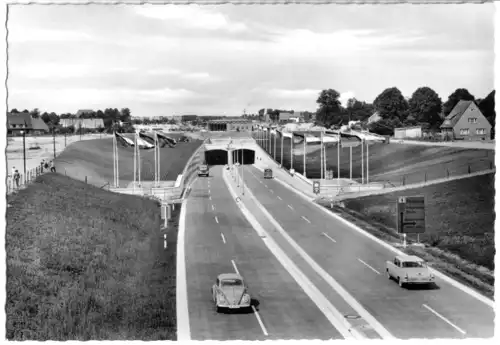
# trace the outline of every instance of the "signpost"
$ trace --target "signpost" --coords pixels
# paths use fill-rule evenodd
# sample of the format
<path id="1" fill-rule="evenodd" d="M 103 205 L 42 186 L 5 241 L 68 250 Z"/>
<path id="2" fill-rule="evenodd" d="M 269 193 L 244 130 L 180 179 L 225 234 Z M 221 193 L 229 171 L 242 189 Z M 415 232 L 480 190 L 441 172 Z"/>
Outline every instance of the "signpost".
<path id="1" fill-rule="evenodd" d="M 318 194 L 320 193 L 320 182 L 318 181 L 314 181 L 313 184 L 313 193 Z"/>
<path id="2" fill-rule="evenodd" d="M 417 234 L 417 242 L 419 242 L 419 233 L 425 233 L 425 196 L 413 196 L 403 197 L 398 197 L 397 207 L 398 233 L 403 234 L 403 246 L 406 247 L 406 234 L 412 233 Z"/>

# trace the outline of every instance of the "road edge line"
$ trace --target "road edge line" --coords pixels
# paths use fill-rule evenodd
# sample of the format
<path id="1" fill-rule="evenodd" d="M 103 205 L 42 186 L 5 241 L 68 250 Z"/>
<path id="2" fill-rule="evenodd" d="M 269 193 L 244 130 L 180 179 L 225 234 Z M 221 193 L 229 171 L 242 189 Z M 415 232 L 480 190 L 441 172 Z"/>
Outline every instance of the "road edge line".
<path id="1" fill-rule="evenodd" d="M 319 276 L 326 282 L 340 295 L 342 299 L 356 311 L 372 328 L 382 339 L 387 340 L 395 339 L 395 337 L 372 315 L 340 284 L 314 260 L 307 253 L 299 244 L 294 241 L 283 228 L 272 216 L 256 198 L 247 186 L 246 190 L 248 196 L 252 198 L 257 205 L 268 219 L 285 239 Z"/>
<path id="2" fill-rule="evenodd" d="M 188 308 L 187 283 L 187 279 L 185 259 L 185 222 L 187 211 L 187 199 L 183 199 L 180 216 L 177 240 L 176 272 L 176 312 L 177 318 L 176 322 L 177 328 L 177 341 L 191 341 L 190 323 Z"/>
<path id="3" fill-rule="evenodd" d="M 312 203 L 316 207 L 320 208 L 323 212 L 347 225 L 354 230 L 369 238 L 398 255 L 406 255 L 406 254 L 389 244 L 364 230 L 353 223 L 334 213 L 329 211 L 324 207 L 318 204 L 309 198 L 303 195 L 301 192 L 290 186 L 285 182 L 275 177 L 275 180 L 284 186 L 304 199 Z M 495 308 L 495 301 L 487 297 L 441 272 L 433 268 L 429 267 L 430 271 L 436 276 L 465 293 L 477 299 L 493 309 Z M 257 166 L 256 168 L 260 170 Z"/>
<path id="4" fill-rule="evenodd" d="M 324 295 L 296 265 L 267 232 L 253 215 L 242 202 L 235 202 L 244 216 L 258 234 L 265 234 L 267 241 L 263 239 L 266 246 L 291 277 L 295 280 L 298 285 L 311 300 L 332 325 L 334 329 L 346 339 L 367 339 L 353 327 L 351 324 L 341 317 L 342 315 Z M 299 281 L 305 278 L 308 280 L 302 282 L 305 287 L 317 289 L 319 298 L 324 299 L 330 306 L 327 310 L 323 304 L 319 304 L 309 295 L 314 293 L 303 287 Z M 233 188 L 228 181 L 228 178 L 225 172 L 223 172 L 223 179 L 231 195 L 236 199 L 237 195 Z M 276 253 L 281 252 L 283 256 Z M 287 266 L 287 262 L 292 264 Z M 275 248 L 271 250 L 270 246 Z M 303 276 L 299 278 L 295 276 Z M 335 312 L 337 316 L 333 315 Z"/>

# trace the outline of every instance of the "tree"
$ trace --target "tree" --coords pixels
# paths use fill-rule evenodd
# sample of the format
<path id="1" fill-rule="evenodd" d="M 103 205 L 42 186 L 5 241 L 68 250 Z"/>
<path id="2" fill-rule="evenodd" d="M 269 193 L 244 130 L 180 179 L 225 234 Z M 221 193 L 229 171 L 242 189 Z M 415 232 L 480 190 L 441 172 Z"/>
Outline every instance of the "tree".
<path id="1" fill-rule="evenodd" d="M 333 89 L 321 90 L 316 102 L 319 106 L 317 113 L 316 120 L 318 123 L 322 124 L 326 127 L 330 127 L 331 125 L 336 124 L 343 121 L 342 116 L 342 109 L 340 99 L 340 93 Z"/>
<path id="2" fill-rule="evenodd" d="M 493 90 L 493 91 L 489 93 L 487 97 L 478 102 L 478 106 L 481 111 L 483 114 L 488 120 L 493 127 L 492 128 L 492 137 L 493 139 L 495 134 L 494 129 L 496 121 L 495 100 L 495 90 Z"/>
<path id="3" fill-rule="evenodd" d="M 129 123 L 131 118 L 131 113 L 129 108 L 122 108 L 120 112 L 120 121 L 124 122 Z"/>
<path id="4" fill-rule="evenodd" d="M 467 89 L 463 88 L 458 88 L 460 89 L 457 89 L 449 96 L 447 101 L 443 104 L 443 112 L 444 116 L 447 116 L 452 110 L 460 100 L 470 101 L 474 101 L 476 99 L 475 98 Z"/>
<path id="5" fill-rule="evenodd" d="M 378 95 L 373 104 L 376 111 L 378 112 L 382 119 L 389 119 L 392 124 L 397 118 L 400 122 L 404 120 L 407 115 L 408 103 L 398 88 L 393 87 L 385 89 L 380 95 Z"/>
<path id="6" fill-rule="evenodd" d="M 429 87 L 420 87 L 412 95 L 409 101 L 409 113 L 405 123 L 410 125 L 421 124 L 427 124 L 430 128 L 437 129 L 442 122 L 440 115 L 442 108 L 442 101 L 437 93 Z"/>
<path id="7" fill-rule="evenodd" d="M 350 121 L 364 121 L 372 115 L 374 111 L 373 105 L 368 103 L 359 101 L 355 98 L 348 99 L 346 110 Z"/>
<path id="8" fill-rule="evenodd" d="M 391 136 L 394 135 L 394 128 L 399 127 L 402 125 L 401 120 L 400 122 L 399 118 L 395 118 L 389 119 L 390 118 L 385 118 L 373 123 L 370 123 L 368 126 L 369 131 L 380 135 L 387 135 Z"/>
<path id="9" fill-rule="evenodd" d="M 19 113 L 19 111 L 15 108 L 11 110 L 10 113 L 15 114 L 15 113 Z"/>

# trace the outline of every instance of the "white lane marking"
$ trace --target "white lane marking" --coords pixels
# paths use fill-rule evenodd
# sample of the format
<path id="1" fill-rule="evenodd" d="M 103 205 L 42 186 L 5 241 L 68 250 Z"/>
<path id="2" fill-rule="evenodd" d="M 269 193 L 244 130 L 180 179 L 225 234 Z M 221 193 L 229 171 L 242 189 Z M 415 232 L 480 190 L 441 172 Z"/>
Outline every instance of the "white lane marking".
<path id="1" fill-rule="evenodd" d="M 359 263 L 360 262 L 367 267 L 376 273 L 380 275 L 380 272 L 368 264 L 364 261 L 358 258 Z"/>
<path id="2" fill-rule="evenodd" d="M 208 189 L 208 193 L 210 194 L 210 189 Z"/>
<path id="3" fill-rule="evenodd" d="M 212 200 L 211 197 L 212 196 L 209 196 L 209 200 Z"/>
<path id="4" fill-rule="evenodd" d="M 346 339 L 363 339 L 364 337 L 361 333 L 351 326 L 342 313 L 337 309 L 295 264 L 279 246 L 267 232 L 243 203 L 237 203 L 238 207 L 257 233 L 262 239 L 264 243 L 284 268 L 290 274 L 305 293 L 325 316 L 336 330 Z M 234 198 L 236 193 L 228 177 L 224 173 L 223 178 L 229 191 Z M 258 207 L 263 207 L 257 203 Z"/>
<path id="5" fill-rule="evenodd" d="M 320 276 L 360 315 L 379 335 L 383 340 L 396 338 L 372 315 L 344 288 L 327 272 L 305 252 L 303 248 L 298 245 L 283 228 L 262 205 L 256 198 L 249 188 L 247 196 L 252 199 L 256 205 L 260 208 L 266 217 L 274 226 L 283 237 L 308 264 Z"/>
<path id="6" fill-rule="evenodd" d="M 425 304 L 423 304 L 423 308 L 424 307 L 433 313 L 451 326 L 461 333 L 465 335 L 466 333 L 466 332 L 454 324 L 443 316 L 441 315 L 430 307 Z"/>
<path id="7" fill-rule="evenodd" d="M 185 259 L 185 222 L 187 211 L 187 198 L 182 203 L 179 223 L 177 243 L 176 274 L 176 304 L 179 308 L 176 308 L 177 322 L 177 339 L 180 341 L 187 341 L 191 340 L 189 317 L 188 309 L 187 286 L 186 268 Z"/>
<path id="8" fill-rule="evenodd" d="M 302 216 L 300 217 L 302 218 L 309 223 L 311 223 L 310 220 L 309 221 L 306 217 Z"/>
<path id="9" fill-rule="evenodd" d="M 213 204 L 211 206 L 213 211 L 214 209 L 215 211 L 215 208 Z"/>
<path id="10" fill-rule="evenodd" d="M 281 200 L 283 199 L 279 196 L 276 197 L 280 200 Z"/>
<path id="11" fill-rule="evenodd" d="M 223 233 L 221 233 L 221 237 L 224 244 L 226 244 L 226 240 Z"/>
<path id="12" fill-rule="evenodd" d="M 218 224 L 219 222 L 217 215 L 216 217 L 215 215 L 215 219 Z"/>
<path id="13" fill-rule="evenodd" d="M 283 186 L 311 204 L 329 216 L 345 224 L 354 230 L 377 243 L 395 254 L 404 256 L 406 254 L 380 239 L 369 233 L 361 228 L 338 215 L 326 209 L 322 206 L 314 202 L 311 198 L 306 196 L 301 192 L 276 177 L 275 180 Z M 477 299 L 491 308 L 495 308 L 495 302 L 491 299 L 455 280 L 451 278 L 439 271 L 430 267 L 428 268 L 433 274 L 454 287 L 471 296 Z M 253 166 L 257 169 L 263 172 L 263 169 L 255 165 Z"/>
<path id="14" fill-rule="evenodd" d="M 261 328 L 264 334 L 264 335 L 268 336 L 268 333 L 266 328 L 263 323 L 259 314 L 255 307 L 255 306 L 251 305 L 253 306 L 251 306 L 254 313 Z"/>
<path id="15" fill-rule="evenodd" d="M 263 185 L 267 188 L 269 187 L 265 184 Z"/>
<path id="16" fill-rule="evenodd" d="M 333 242 L 336 243 L 336 240 L 335 240 L 330 236 L 324 232 L 322 234 Z"/>
<path id="17" fill-rule="evenodd" d="M 269 189 L 270 192 L 274 194 L 274 191 L 271 189 Z"/>
<path id="18" fill-rule="evenodd" d="M 293 210 L 293 207 L 290 205 L 286 205 L 292 210 Z"/>
<path id="19" fill-rule="evenodd" d="M 231 262 L 235 271 L 239 276 L 240 274 L 236 265 L 234 261 L 235 260 L 231 260 Z"/>
<path id="20" fill-rule="evenodd" d="M 167 234 L 164 234 L 164 249 L 168 248 L 167 247 Z"/>

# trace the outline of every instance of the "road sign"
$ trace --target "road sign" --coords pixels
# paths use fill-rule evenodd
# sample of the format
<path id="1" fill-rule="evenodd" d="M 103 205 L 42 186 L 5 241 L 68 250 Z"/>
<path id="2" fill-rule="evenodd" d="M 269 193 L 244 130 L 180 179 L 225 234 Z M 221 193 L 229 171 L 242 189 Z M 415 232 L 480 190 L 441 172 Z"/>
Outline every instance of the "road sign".
<path id="1" fill-rule="evenodd" d="M 318 181 L 314 181 L 313 184 L 313 193 L 318 194 L 320 193 L 320 182 Z"/>
<path id="2" fill-rule="evenodd" d="M 403 234 L 410 233 L 415 233 L 419 234 L 425 232 L 425 196 L 409 196 L 407 197 L 400 197 L 399 196 L 397 206 L 398 232 Z"/>

